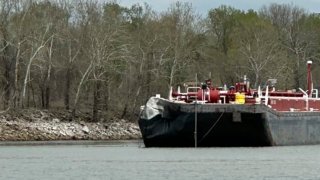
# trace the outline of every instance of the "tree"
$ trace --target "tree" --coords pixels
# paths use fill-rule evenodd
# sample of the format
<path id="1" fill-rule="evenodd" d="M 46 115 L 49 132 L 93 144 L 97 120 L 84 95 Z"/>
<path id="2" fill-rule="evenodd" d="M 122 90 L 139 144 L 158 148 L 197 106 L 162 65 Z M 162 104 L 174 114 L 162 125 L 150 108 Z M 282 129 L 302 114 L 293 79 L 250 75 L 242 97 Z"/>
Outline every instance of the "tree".
<path id="1" fill-rule="evenodd" d="M 261 11 L 261 15 L 271 21 L 274 26 L 278 28 L 279 35 L 281 44 L 287 49 L 289 59 L 292 59 L 290 66 L 292 69 L 293 73 L 294 87 L 297 88 L 301 87 L 301 78 L 305 73 L 300 72 L 306 66 L 301 66 L 301 62 L 304 65 L 309 58 L 308 53 L 310 45 L 310 39 L 306 39 L 305 32 L 303 27 L 305 23 L 306 17 L 307 16 L 304 9 L 292 5 L 286 4 L 278 5 L 280 4 L 272 4 L 269 6 L 264 6 Z"/>
<path id="2" fill-rule="evenodd" d="M 236 21 L 236 16 L 241 13 L 240 11 L 228 6 L 223 5 L 218 8 L 213 9 L 209 11 L 208 16 L 208 23 L 209 33 L 213 36 L 215 40 L 216 48 L 223 52 L 225 56 L 227 56 L 232 44 L 232 39 L 231 35 L 234 31 L 234 29 L 236 25 L 237 19 Z"/>
<path id="3" fill-rule="evenodd" d="M 4 87 L 3 92 L 4 90 L 3 107 L 6 108 L 4 109 L 9 108 L 10 94 L 10 90 L 13 84 L 11 75 L 12 73 L 12 68 L 13 64 L 12 57 L 12 49 L 10 45 L 10 31 L 9 27 L 10 23 L 10 19 L 14 11 L 14 8 L 17 2 L 18 1 L 6 1 L 2 0 L 0 3 L 1 7 L 0 8 L 0 51 L 1 61 L 3 69 L 3 75 L 2 75 L 4 78 L 2 83 L 2 87 Z"/>
<path id="4" fill-rule="evenodd" d="M 207 21 L 207 30 L 206 34 L 208 41 L 206 44 L 207 49 L 205 52 L 209 63 L 211 67 L 211 69 L 215 69 L 214 75 L 220 78 L 221 83 L 235 83 L 234 76 L 235 76 L 234 72 L 237 64 L 237 60 L 233 58 L 234 48 L 237 44 L 233 37 L 238 24 L 238 18 L 242 13 L 241 11 L 231 7 L 222 5 L 219 8 L 211 9 L 208 14 Z"/>
<path id="5" fill-rule="evenodd" d="M 196 50 L 196 45 L 191 42 L 196 36 L 194 31 L 195 29 L 197 17 L 194 12 L 191 5 L 187 3 L 183 3 L 177 2 L 171 6 L 169 10 L 161 17 L 161 23 L 163 27 L 164 37 L 166 43 L 162 45 L 168 48 L 168 52 L 166 56 L 164 56 L 165 66 L 164 72 L 168 80 L 168 89 L 176 83 L 182 83 L 186 78 L 184 75 L 190 74 L 185 72 L 188 66 L 192 65 L 193 58 L 193 54 Z"/>
<path id="6" fill-rule="evenodd" d="M 280 63 L 275 62 L 280 61 L 276 58 L 279 57 L 279 49 L 281 49 L 277 40 L 277 36 L 274 36 L 275 32 L 274 28 L 269 22 L 259 18 L 258 14 L 253 11 L 247 11 L 239 20 L 239 25 L 237 31 L 237 39 L 239 43 L 239 50 L 244 59 L 242 66 L 238 66 L 245 72 L 249 72 L 253 73 L 248 77 L 253 77 L 254 86 L 253 87 L 257 88 L 259 84 L 261 84 L 262 80 L 265 82 L 268 75 L 266 72 L 270 71 L 274 72 L 273 70 L 268 68 L 274 63 L 281 65 Z M 262 75 L 264 75 L 264 79 L 261 79 Z"/>
<path id="7" fill-rule="evenodd" d="M 86 44 L 83 45 L 82 50 L 90 61 L 79 83 L 74 103 L 73 112 L 73 118 L 77 107 L 81 91 L 84 85 L 87 81 L 93 84 L 93 90 L 92 121 L 99 121 L 99 113 L 101 110 L 101 102 L 102 82 L 105 81 L 106 75 L 110 75 L 113 71 L 117 71 L 122 65 L 126 58 L 127 48 L 127 44 L 123 40 L 127 39 L 121 22 L 121 15 L 122 11 L 118 11 L 119 6 L 116 4 L 106 4 L 103 9 L 99 9 L 96 3 L 87 3 L 82 6 L 87 14 L 84 16 L 87 17 L 80 23 L 85 25 L 83 27 L 85 30 L 84 37 Z"/>

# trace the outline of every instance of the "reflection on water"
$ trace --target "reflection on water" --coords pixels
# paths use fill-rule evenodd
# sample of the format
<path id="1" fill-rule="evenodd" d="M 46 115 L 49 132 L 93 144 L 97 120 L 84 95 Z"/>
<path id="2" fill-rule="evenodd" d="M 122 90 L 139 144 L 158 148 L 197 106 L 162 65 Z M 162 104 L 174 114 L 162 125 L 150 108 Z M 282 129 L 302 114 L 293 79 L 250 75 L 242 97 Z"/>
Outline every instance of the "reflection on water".
<path id="1" fill-rule="evenodd" d="M 0 146 L 0 179 L 128 179 L 132 180 L 139 179 L 151 180 L 164 179 L 179 179 L 183 180 L 190 179 L 258 179 L 320 179 L 320 145 L 306 146 L 267 147 L 259 148 L 200 148 L 196 149 L 192 148 L 142 148 L 141 143 L 133 142 L 127 142 L 125 143 L 112 143 L 96 145 L 63 145 L 51 146 L 47 145 L 29 146 Z"/>

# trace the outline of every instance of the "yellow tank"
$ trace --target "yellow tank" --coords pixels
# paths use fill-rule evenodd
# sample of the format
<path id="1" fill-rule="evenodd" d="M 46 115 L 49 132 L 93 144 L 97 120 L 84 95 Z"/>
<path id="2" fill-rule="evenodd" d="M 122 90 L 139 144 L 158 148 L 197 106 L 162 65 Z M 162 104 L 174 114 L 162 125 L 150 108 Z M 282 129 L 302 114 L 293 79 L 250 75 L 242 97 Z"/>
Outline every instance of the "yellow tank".
<path id="1" fill-rule="evenodd" d="M 245 104 L 245 94 L 239 93 L 235 93 L 235 103 L 238 104 Z"/>

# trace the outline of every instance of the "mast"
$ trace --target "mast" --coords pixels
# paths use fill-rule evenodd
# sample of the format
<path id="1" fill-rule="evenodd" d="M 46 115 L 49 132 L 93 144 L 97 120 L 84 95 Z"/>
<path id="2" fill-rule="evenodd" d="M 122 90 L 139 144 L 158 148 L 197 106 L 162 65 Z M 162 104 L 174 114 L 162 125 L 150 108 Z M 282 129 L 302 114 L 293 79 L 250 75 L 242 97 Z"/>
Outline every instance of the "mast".
<path id="1" fill-rule="evenodd" d="M 195 145 L 194 143 L 195 148 L 197 148 L 197 97 L 196 95 L 195 102 L 195 119 L 194 124 L 195 122 L 194 127 L 195 127 L 194 130 L 194 141 Z M 197 86 L 197 72 L 196 74 L 196 88 Z"/>
<path id="2" fill-rule="evenodd" d="M 308 87 L 307 91 L 308 89 L 307 93 L 309 97 L 312 96 L 312 87 L 313 89 L 312 84 L 312 80 L 311 67 L 312 61 L 307 61 L 307 89 Z"/>

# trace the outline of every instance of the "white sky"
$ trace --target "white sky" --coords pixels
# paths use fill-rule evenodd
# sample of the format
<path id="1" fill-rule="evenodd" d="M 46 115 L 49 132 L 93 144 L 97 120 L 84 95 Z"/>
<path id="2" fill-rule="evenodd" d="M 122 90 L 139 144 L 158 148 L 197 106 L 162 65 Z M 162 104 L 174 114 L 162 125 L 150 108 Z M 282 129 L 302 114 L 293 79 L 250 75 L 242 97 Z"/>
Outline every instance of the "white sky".
<path id="1" fill-rule="evenodd" d="M 320 13 L 320 0 L 179 0 L 181 2 L 191 2 L 196 11 L 203 15 L 207 14 L 208 10 L 219 7 L 221 5 L 229 5 L 237 9 L 246 10 L 250 9 L 259 10 L 263 5 L 267 5 L 271 3 L 286 4 L 293 4 L 305 9 L 307 12 L 314 13 Z M 154 10 L 158 11 L 163 11 L 167 10 L 171 3 L 172 4 L 178 0 L 118 0 L 121 5 L 130 7 L 132 5 L 137 3 L 142 4 L 145 2 L 149 4 Z"/>

